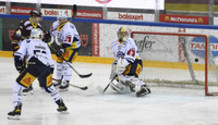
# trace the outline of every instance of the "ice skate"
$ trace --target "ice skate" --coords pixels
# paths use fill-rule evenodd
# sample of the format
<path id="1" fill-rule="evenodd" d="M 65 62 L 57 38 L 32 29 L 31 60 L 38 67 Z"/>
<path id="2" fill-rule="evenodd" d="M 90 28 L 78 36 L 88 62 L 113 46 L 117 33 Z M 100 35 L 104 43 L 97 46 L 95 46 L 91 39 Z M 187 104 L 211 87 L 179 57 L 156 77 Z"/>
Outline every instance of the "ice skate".
<path id="1" fill-rule="evenodd" d="M 53 82 L 51 83 L 56 87 L 61 85 L 61 80 L 58 80 Z"/>
<path id="2" fill-rule="evenodd" d="M 21 111 L 22 107 L 22 103 L 20 103 L 20 104 L 16 106 L 14 110 L 8 113 L 8 119 L 13 120 L 20 120 Z"/>
<path id="3" fill-rule="evenodd" d="M 30 88 L 27 88 L 23 89 L 22 94 L 25 96 L 29 94 L 33 95 L 33 88 L 31 84 L 29 87 Z"/>
<path id="4" fill-rule="evenodd" d="M 63 82 L 59 88 L 61 91 L 65 91 L 68 90 L 69 85 L 69 81 L 67 80 Z"/>
<path id="5" fill-rule="evenodd" d="M 58 107 L 57 111 L 62 112 L 68 111 L 67 110 L 67 108 L 64 103 L 62 99 L 59 100 L 55 103 L 57 103 L 59 107 Z"/>

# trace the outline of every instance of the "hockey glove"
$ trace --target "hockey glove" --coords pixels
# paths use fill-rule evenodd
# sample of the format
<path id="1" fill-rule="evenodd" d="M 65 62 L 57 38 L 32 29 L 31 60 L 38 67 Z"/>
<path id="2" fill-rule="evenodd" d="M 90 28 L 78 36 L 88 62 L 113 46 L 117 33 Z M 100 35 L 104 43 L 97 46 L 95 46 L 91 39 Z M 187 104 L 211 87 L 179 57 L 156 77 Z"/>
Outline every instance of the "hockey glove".
<path id="1" fill-rule="evenodd" d="M 123 73 L 125 70 L 127 65 L 129 65 L 129 62 L 125 59 L 120 58 L 117 63 L 117 73 L 118 75 Z"/>
<path id="2" fill-rule="evenodd" d="M 55 73 L 54 72 L 54 65 L 52 65 L 50 66 L 51 74 Z"/>
<path id="3" fill-rule="evenodd" d="M 64 49 L 60 49 L 56 54 L 57 57 L 61 57 L 64 52 Z"/>
<path id="4" fill-rule="evenodd" d="M 19 56 L 14 56 L 14 59 L 16 70 L 20 73 L 26 68 L 24 63 L 21 57 Z"/>
<path id="5" fill-rule="evenodd" d="M 44 36 L 43 41 L 47 43 L 51 41 L 51 36 L 49 31 L 45 31 L 44 34 Z"/>
<path id="6" fill-rule="evenodd" d="M 12 47 L 12 50 L 15 51 L 16 51 L 20 48 L 17 42 L 13 42 L 11 43 Z"/>

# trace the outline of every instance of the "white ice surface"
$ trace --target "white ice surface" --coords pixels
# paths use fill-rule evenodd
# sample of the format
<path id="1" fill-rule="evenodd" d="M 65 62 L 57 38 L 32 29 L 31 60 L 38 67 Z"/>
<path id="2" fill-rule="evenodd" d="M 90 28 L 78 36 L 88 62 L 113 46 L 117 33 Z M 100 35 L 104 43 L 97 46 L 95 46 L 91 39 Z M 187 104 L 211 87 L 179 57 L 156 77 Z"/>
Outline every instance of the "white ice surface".
<path id="1" fill-rule="evenodd" d="M 21 120 L 17 121 L 9 120 L 7 118 L 7 113 L 13 109 L 12 100 L 12 84 L 18 75 L 17 71 L 15 70 L 12 58 L 0 58 L 0 125 L 147 125 L 218 125 L 218 97 L 205 97 L 203 90 L 157 87 L 151 88 L 152 94 L 142 98 L 137 98 L 132 94 L 119 95 L 114 93 L 109 87 L 108 91 L 103 95 L 99 94 L 96 88 L 98 85 L 105 87 L 109 81 L 108 79 L 110 72 L 110 65 L 106 64 L 73 63 L 74 67 L 82 74 L 93 72 L 93 76 L 87 79 L 80 79 L 74 72 L 71 82 L 76 85 L 81 86 L 89 86 L 89 89 L 85 91 L 80 90 L 76 88 L 70 87 L 69 91 L 60 93 L 69 110 L 67 114 L 58 113 L 56 110 L 57 107 L 49 95 L 40 89 L 37 80 L 34 84 L 34 94 L 23 97 L 23 107 Z"/>

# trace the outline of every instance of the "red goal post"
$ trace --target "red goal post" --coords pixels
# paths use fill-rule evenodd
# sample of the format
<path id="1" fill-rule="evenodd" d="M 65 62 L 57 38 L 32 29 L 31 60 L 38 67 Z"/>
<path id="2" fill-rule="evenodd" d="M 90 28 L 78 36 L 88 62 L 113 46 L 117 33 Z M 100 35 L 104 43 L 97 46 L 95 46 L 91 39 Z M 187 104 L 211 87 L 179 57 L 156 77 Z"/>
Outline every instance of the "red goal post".
<path id="1" fill-rule="evenodd" d="M 173 33 L 159 32 L 155 32 L 139 31 L 133 31 L 131 32 L 131 36 L 135 41 L 136 37 L 135 39 L 136 34 L 138 35 L 142 34 L 140 35 L 160 35 L 171 36 L 186 37 L 186 36 L 189 37 L 203 37 L 205 40 L 205 51 L 206 53 L 207 51 L 207 55 L 205 52 L 205 58 L 204 64 L 205 63 L 204 67 L 205 69 L 204 68 L 205 82 L 204 80 L 205 84 L 204 86 L 205 88 L 205 94 L 206 96 L 210 96 L 217 95 L 217 93 L 216 92 L 212 92 L 210 93 L 208 89 L 208 39 L 207 35 L 197 34 L 180 33 Z M 145 60 L 147 59 L 142 59 Z"/>

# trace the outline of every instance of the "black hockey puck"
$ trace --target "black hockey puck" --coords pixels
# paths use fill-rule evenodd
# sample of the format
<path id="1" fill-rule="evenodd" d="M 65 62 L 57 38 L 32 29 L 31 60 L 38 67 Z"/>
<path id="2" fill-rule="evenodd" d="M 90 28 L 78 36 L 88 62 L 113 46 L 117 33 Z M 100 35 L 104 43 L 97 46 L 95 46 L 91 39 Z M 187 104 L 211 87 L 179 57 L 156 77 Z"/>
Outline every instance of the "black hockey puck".
<path id="1" fill-rule="evenodd" d="M 198 62 L 199 61 L 197 57 L 195 60 L 195 62 Z"/>

